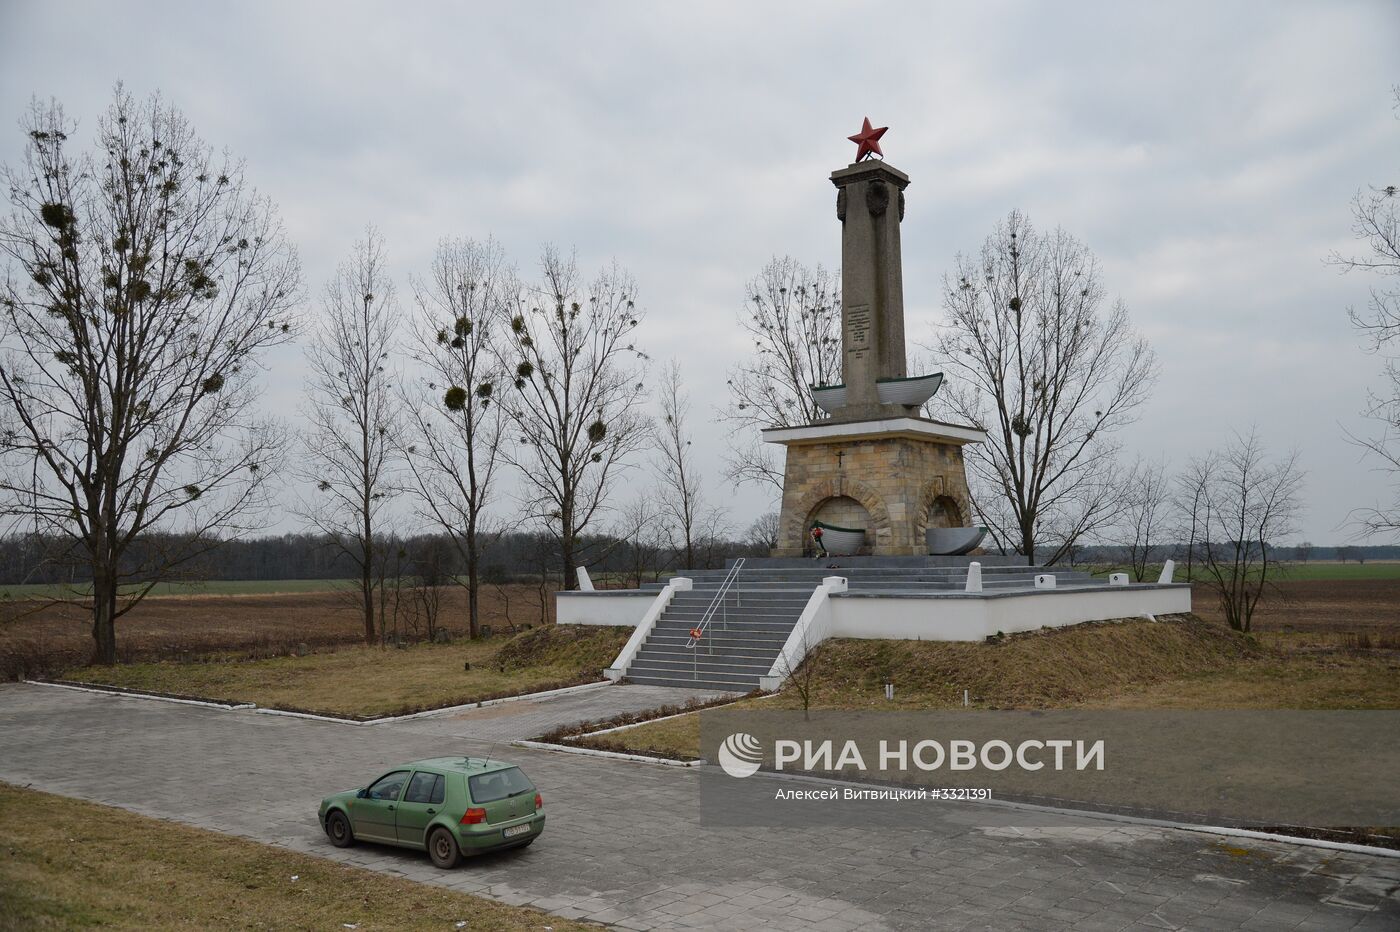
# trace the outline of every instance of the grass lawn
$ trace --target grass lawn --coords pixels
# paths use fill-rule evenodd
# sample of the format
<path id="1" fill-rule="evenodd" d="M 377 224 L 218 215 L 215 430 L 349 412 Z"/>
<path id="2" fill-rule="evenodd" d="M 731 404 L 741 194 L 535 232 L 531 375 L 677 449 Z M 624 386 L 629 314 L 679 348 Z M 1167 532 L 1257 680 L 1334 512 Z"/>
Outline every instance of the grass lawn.
<path id="1" fill-rule="evenodd" d="M 464 921 L 471 930 L 577 930 L 593 928 L 525 907 L 514 907 L 249 841 L 146 817 L 118 809 L 0 784 L 0 930 L 109 928 L 139 930 L 172 928 L 305 929 L 451 929 Z"/>
<path id="2" fill-rule="evenodd" d="M 1400 562 L 1369 562 L 1362 564 L 1357 563 L 1316 562 L 1312 563 L 1291 563 L 1283 567 L 1283 579 L 1292 580 L 1354 580 L 1377 579 L 1400 579 Z"/>
<path id="3" fill-rule="evenodd" d="M 625 643 L 631 629 L 588 626 L 549 626 L 506 637 L 439 645 L 422 644 L 404 649 L 356 646 L 325 652 L 258 660 L 219 659 L 189 662 L 164 661 L 103 667 L 91 666 L 66 671 L 64 679 L 177 695 L 257 703 L 261 707 L 311 711 L 354 717 L 393 715 L 598 680 Z"/>
<path id="4" fill-rule="evenodd" d="M 625 753 L 632 753 L 680 759 L 696 759 L 700 753 L 700 713 L 689 713 L 661 721 L 641 725 L 595 738 L 568 742 L 572 744 Z M 779 700 L 763 700 L 766 709 L 777 708 L 771 704 Z M 754 700 L 740 700 L 746 704 Z"/>
<path id="5" fill-rule="evenodd" d="M 813 709 L 956 709 L 962 707 L 962 690 L 968 689 L 972 708 L 1215 709 L 1400 709 L 1400 653 L 1394 649 L 1353 649 L 1341 633 L 1272 632 L 1250 637 L 1188 615 L 1167 620 L 1091 624 L 1009 637 L 998 643 L 932 642 L 838 639 L 825 642 L 815 653 L 811 698 Z M 581 741 L 586 746 L 644 754 L 692 758 L 699 755 L 699 713 L 693 713 Z M 802 699 L 791 682 L 777 697 L 740 701 L 766 709 L 801 709 Z M 896 683 L 894 702 L 883 698 L 883 683 Z"/>

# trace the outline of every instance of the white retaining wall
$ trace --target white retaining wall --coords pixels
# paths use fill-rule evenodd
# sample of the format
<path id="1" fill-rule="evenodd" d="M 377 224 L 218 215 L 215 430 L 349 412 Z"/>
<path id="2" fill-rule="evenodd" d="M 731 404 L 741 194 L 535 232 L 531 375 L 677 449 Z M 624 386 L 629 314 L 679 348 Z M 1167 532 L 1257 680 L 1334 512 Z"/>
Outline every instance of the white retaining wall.
<path id="1" fill-rule="evenodd" d="M 1191 591 L 1189 585 L 1147 585 L 1030 590 L 1009 594 L 989 592 L 914 598 L 858 594 L 833 594 L 822 611 L 821 622 L 808 638 L 840 637 L 921 640 L 980 641 L 992 635 L 1118 618 L 1181 613 L 1191 611 Z M 560 624 L 637 626 L 649 617 L 652 624 L 671 599 L 668 591 L 655 592 L 611 591 L 557 593 L 557 619 Z"/>
<path id="2" fill-rule="evenodd" d="M 556 592 L 556 619 L 559 624 L 579 624 L 633 626 L 640 624 L 659 593 L 629 590 L 606 591 L 599 590 L 594 592 L 564 591 Z"/>
<path id="3" fill-rule="evenodd" d="M 808 652 L 829 637 L 832 622 L 831 595 L 848 591 L 848 585 L 845 577 L 831 576 L 824 578 L 814 591 L 783 647 L 766 675 L 760 677 L 760 688 L 770 692 L 779 689 L 789 676 L 800 666 Z"/>
<path id="4" fill-rule="evenodd" d="M 999 632 L 1010 633 L 1110 619 L 1190 612 L 1192 595 L 1188 585 L 1173 586 L 1069 588 L 1032 591 L 1014 594 L 982 594 L 963 597 L 899 598 L 848 594 L 830 599 L 831 617 L 829 637 L 956 641 L 980 641 Z"/>

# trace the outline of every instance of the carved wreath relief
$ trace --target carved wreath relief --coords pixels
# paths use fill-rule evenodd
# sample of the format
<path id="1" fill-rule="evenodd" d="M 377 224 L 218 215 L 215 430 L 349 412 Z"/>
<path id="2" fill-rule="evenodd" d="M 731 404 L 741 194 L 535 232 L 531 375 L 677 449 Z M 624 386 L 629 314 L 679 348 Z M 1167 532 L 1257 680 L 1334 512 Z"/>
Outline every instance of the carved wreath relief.
<path id="1" fill-rule="evenodd" d="M 867 208 L 872 217 L 882 216 L 888 207 L 890 198 L 888 186 L 882 181 L 873 180 L 866 183 L 865 195 Z"/>

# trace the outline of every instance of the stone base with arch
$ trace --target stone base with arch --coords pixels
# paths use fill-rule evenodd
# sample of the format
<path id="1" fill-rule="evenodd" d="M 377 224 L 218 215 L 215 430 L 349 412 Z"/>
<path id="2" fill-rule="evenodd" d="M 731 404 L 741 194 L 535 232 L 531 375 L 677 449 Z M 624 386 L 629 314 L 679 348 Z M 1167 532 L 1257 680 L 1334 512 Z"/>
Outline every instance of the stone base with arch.
<path id="1" fill-rule="evenodd" d="M 925 530 L 930 527 L 960 527 L 970 525 L 971 513 L 961 445 L 972 440 L 927 429 L 850 432 L 798 428 L 769 434 L 808 434 L 790 439 L 769 439 L 786 445 L 786 462 L 778 544 L 773 557 L 798 557 L 810 552 L 810 529 L 816 521 L 841 527 L 866 528 L 865 554 L 899 556 L 926 555 Z M 927 426 L 936 423 L 914 419 L 900 419 Z"/>

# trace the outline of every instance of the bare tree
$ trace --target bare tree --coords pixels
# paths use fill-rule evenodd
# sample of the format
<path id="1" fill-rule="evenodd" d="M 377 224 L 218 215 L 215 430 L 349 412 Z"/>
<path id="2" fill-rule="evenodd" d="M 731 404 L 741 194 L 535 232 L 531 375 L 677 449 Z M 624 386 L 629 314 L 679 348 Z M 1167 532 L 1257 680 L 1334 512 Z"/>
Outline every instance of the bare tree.
<path id="1" fill-rule="evenodd" d="M 394 535 L 377 541 L 373 591 L 377 604 L 378 636 L 381 647 L 391 642 L 399 646 L 407 644 L 400 627 L 400 619 L 404 620 L 416 635 L 417 617 L 415 609 L 413 567 L 404 541 Z"/>
<path id="2" fill-rule="evenodd" d="M 224 539 L 256 528 L 266 483 L 280 459 L 285 433 L 256 412 L 258 361 L 269 347 L 289 339 L 300 288 L 300 269 L 272 204 L 246 185 L 241 164 L 213 153 L 176 109 L 155 96 L 140 104 L 118 85 L 112 105 L 98 124 L 96 156 L 76 154 L 68 143 L 74 128 L 57 103 L 33 104 L 23 126 L 29 138 L 23 164 L 2 172 L 12 210 L 0 223 L 0 253 L 6 265 L 0 304 L 0 509 L 33 522 L 34 530 L 70 542 L 91 578 L 92 591 L 69 600 L 91 613 L 96 663 L 116 661 L 115 622 L 143 599 L 154 586 Z"/>
<path id="3" fill-rule="evenodd" d="M 417 398 L 404 400 L 410 427 L 406 460 L 418 493 L 419 512 L 444 531 L 465 563 L 470 637 L 478 637 L 480 569 L 484 551 L 496 532 L 488 523 L 488 506 L 492 503 L 505 435 L 503 409 L 497 400 L 507 389 L 507 377 L 494 341 L 501 337 L 520 286 L 496 242 L 449 239 L 439 245 L 429 280 L 413 283 L 419 316 L 414 326 L 414 358 L 424 365 L 427 373 Z"/>
<path id="4" fill-rule="evenodd" d="M 754 356 L 732 369 L 728 383 L 731 400 L 719 418 L 732 426 L 733 447 L 726 460 L 728 475 L 733 481 L 769 483 L 781 493 L 784 465 L 758 439 L 756 429 L 799 426 L 825 416 L 812 399 L 810 387 L 838 383 L 841 377 L 841 317 L 839 276 L 820 267 L 808 268 L 790 257 L 774 258 L 746 287 L 746 303 L 739 323 L 756 344 Z"/>
<path id="5" fill-rule="evenodd" d="M 714 568 L 721 565 L 725 554 L 732 548 L 733 530 L 726 510 L 719 508 L 711 508 L 701 512 L 701 523 L 697 546 L 697 552 L 701 568 Z"/>
<path id="6" fill-rule="evenodd" d="M 511 614 L 510 603 L 510 591 L 508 583 L 498 581 L 491 583 L 496 591 L 502 617 L 512 633 L 516 631 L 517 627 Z"/>
<path id="7" fill-rule="evenodd" d="M 785 647 L 780 653 L 776 664 L 779 674 L 785 679 L 783 688 L 793 690 L 801 703 L 805 721 L 809 720 L 811 704 L 825 675 L 825 657 L 819 645 L 812 644 L 807 629 L 803 629 L 801 639 L 801 658 L 795 661 L 791 653 Z"/>
<path id="8" fill-rule="evenodd" d="M 997 543 L 1036 562 L 1038 544 L 1052 543 L 1047 563 L 1055 563 L 1078 538 L 1111 522 L 1120 504 L 1112 472 L 1117 450 L 1112 434 L 1132 421 L 1156 378 L 1156 360 L 1147 343 L 1133 332 L 1123 302 L 1108 303 L 1097 260 L 1085 246 L 1061 229 L 1042 235 L 1020 212 L 1013 212 L 985 242 L 977 259 L 959 255 L 954 273 L 944 279 L 945 322 L 936 342 L 937 351 L 954 376 L 939 405 L 988 431 L 988 442 L 966 448 L 975 507 Z"/>
<path id="9" fill-rule="evenodd" d="M 454 543 L 437 536 L 416 542 L 411 562 L 414 582 L 411 594 L 413 617 L 422 623 L 425 635 L 430 642 L 437 642 L 444 593 L 453 580 L 450 571 L 451 551 L 456 549 Z M 472 637 L 477 635 L 473 624 Z"/>
<path id="10" fill-rule="evenodd" d="M 386 264 L 382 238 L 371 228 L 326 287 L 314 340 L 306 352 L 310 372 L 300 478 L 316 487 L 298 511 L 352 561 L 358 573 L 358 596 L 367 644 L 376 638 L 376 593 L 382 586 L 380 563 L 393 554 L 381 551 L 378 537 L 387 531 L 386 507 L 397 486 L 397 411 L 393 390 L 396 379 L 389 367 L 390 353 L 395 344 L 400 314 Z"/>
<path id="11" fill-rule="evenodd" d="M 689 397 L 682 385 L 679 364 L 673 360 L 662 372 L 659 387 L 661 417 L 655 433 L 656 458 L 653 463 L 653 469 L 660 487 L 658 502 L 661 513 L 674 530 L 685 569 L 695 569 L 697 540 L 701 535 L 706 510 L 701 480 L 692 453 L 692 440 L 687 425 L 690 407 Z"/>
<path id="12" fill-rule="evenodd" d="M 1350 318 L 1366 339 L 1370 350 L 1385 358 L 1385 385 L 1369 394 L 1366 414 L 1380 426 L 1377 434 L 1370 437 L 1349 437 L 1380 463 L 1379 468 L 1392 476 L 1392 501 L 1380 507 L 1361 509 L 1352 516 L 1361 535 L 1400 534 L 1400 189 L 1393 183 L 1382 186 L 1373 186 L 1358 192 L 1352 202 L 1353 234 L 1368 247 L 1364 254 L 1347 256 L 1334 252 L 1328 261 L 1345 271 L 1362 271 L 1383 276 L 1387 281 L 1371 288 L 1370 299 L 1365 310 L 1350 308 Z M 1392 88 L 1397 116 L 1400 117 L 1400 84 Z"/>
<path id="13" fill-rule="evenodd" d="M 548 625 L 551 619 L 552 594 L 550 564 L 558 565 L 560 549 L 558 537 L 552 529 L 531 533 L 527 555 L 531 571 L 530 576 L 535 586 L 538 615 L 538 622 L 541 626 Z"/>
<path id="14" fill-rule="evenodd" d="M 1314 548 L 1314 544 L 1310 541 L 1304 540 L 1295 547 L 1296 556 L 1299 561 L 1306 564 L 1310 561 Z"/>
<path id="15" fill-rule="evenodd" d="M 546 248 L 541 263 L 543 283 L 518 306 L 506 326 L 505 351 L 516 389 L 505 406 L 510 423 L 520 436 L 506 455 L 521 473 L 529 515 L 546 523 L 557 540 L 562 587 L 572 588 L 581 550 L 581 534 L 604 510 L 620 472 L 648 441 L 649 424 L 640 411 L 644 402 L 643 355 L 635 346 L 634 335 L 643 314 L 636 306 L 636 282 L 616 265 L 601 271 L 587 287 L 582 284 L 575 259 Z"/>
<path id="16" fill-rule="evenodd" d="M 1206 482 L 1209 472 L 1198 469 L 1188 469 L 1176 478 L 1177 492 L 1174 498 L 1175 536 L 1185 541 L 1185 578 L 1189 581 L 1195 581 L 1196 560 L 1202 541 L 1204 509 L 1206 502 Z"/>
<path id="17" fill-rule="evenodd" d="M 1146 579 L 1151 565 L 1163 558 L 1167 549 L 1163 541 L 1169 533 L 1172 503 L 1172 485 L 1166 473 L 1164 461 L 1153 463 L 1138 461 L 1129 472 L 1120 496 L 1122 508 L 1118 524 L 1122 529 L 1130 565 L 1135 579 L 1140 582 Z"/>
<path id="18" fill-rule="evenodd" d="M 751 546 L 764 550 L 771 550 L 777 547 L 780 528 L 780 514 L 776 512 L 770 512 L 765 514 L 752 523 L 748 529 L 746 539 Z"/>
<path id="19" fill-rule="evenodd" d="M 1223 451 L 1213 452 L 1191 462 L 1182 481 L 1183 487 L 1200 490 L 1198 559 L 1200 580 L 1216 596 L 1230 626 L 1245 633 L 1251 630 L 1254 610 L 1276 571 L 1274 541 L 1295 531 L 1303 476 L 1298 468 L 1296 452 L 1272 462 L 1254 432 L 1238 437 Z"/>
<path id="20" fill-rule="evenodd" d="M 652 490 L 643 490 L 618 510 L 618 520 L 612 531 L 613 536 L 625 545 L 622 549 L 634 588 L 640 588 L 649 573 L 654 581 L 671 563 L 673 558 L 669 554 L 671 541 L 664 519 L 668 508 Z"/>

